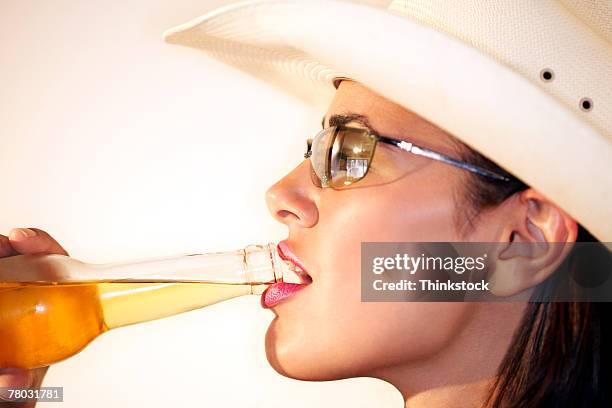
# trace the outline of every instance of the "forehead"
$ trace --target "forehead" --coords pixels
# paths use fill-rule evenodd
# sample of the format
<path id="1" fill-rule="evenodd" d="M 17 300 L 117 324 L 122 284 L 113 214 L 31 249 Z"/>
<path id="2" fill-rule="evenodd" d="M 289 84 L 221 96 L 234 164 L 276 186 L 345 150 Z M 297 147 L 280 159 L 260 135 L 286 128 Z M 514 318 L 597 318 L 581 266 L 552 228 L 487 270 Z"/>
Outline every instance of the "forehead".
<path id="1" fill-rule="evenodd" d="M 373 128 L 383 135 L 400 139 L 405 139 L 415 142 L 425 142 L 429 145 L 450 148 L 456 147 L 452 136 L 443 130 L 415 113 L 372 91 L 360 83 L 344 79 L 340 84 L 326 113 L 326 124 L 331 115 L 355 113 L 367 116 L 369 122 Z"/>
<path id="2" fill-rule="evenodd" d="M 357 82 L 348 80 L 342 80 L 328 109 L 328 113 L 341 113 L 345 110 L 349 109 L 353 112 L 362 114 L 367 113 L 370 118 L 382 117 L 388 120 L 391 119 L 399 120 L 404 113 L 410 115 L 410 112 L 398 105 Z"/>

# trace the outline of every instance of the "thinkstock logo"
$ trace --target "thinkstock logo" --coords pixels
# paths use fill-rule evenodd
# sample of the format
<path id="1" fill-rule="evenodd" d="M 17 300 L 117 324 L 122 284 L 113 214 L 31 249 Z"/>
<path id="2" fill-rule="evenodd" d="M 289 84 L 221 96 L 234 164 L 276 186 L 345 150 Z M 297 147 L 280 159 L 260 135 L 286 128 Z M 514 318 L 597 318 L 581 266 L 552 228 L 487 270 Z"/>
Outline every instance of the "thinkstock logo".
<path id="1" fill-rule="evenodd" d="M 608 243 L 471 243 L 454 242 L 388 243 L 364 242 L 361 247 L 361 297 L 364 302 L 383 301 L 536 301 L 544 302 L 591 301 L 595 302 L 612 301 L 612 246 Z"/>

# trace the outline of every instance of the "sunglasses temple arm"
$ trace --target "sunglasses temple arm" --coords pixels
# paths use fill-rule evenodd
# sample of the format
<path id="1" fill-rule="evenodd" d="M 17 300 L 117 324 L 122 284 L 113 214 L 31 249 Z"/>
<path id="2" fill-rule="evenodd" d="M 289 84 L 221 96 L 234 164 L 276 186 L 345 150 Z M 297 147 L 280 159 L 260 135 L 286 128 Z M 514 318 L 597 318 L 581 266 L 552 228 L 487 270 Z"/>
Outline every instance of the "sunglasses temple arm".
<path id="1" fill-rule="evenodd" d="M 440 153 L 416 146 L 411 143 L 403 141 L 401 141 L 395 144 L 399 148 L 413 154 L 425 157 L 445 163 L 471 172 L 487 177 L 502 181 L 511 181 L 508 177 L 486 169 L 456 160 Z"/>

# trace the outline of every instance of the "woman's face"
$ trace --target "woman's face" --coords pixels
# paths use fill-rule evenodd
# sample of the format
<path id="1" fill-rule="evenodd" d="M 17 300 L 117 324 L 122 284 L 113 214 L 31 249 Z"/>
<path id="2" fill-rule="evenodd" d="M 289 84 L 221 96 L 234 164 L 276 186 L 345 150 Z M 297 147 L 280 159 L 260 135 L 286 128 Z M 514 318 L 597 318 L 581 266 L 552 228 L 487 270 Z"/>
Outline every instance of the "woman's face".
<path id="1" fill-rule="evenodd" d="M 325 380 L 371 375 L 389 366 L 417 364 L 450 347 L 468 322 L 474 306 L 468 303 L 362 302 L 360 284 L 360 245 L 362 241 L 416 242 L 471 240 L 456 229 L 459 218 L 457 197 L 467 176 L 461 170 L 426 158 L 420 158 L 388 145 L 379 144 L 366 178 L 343 190 L 316 187 L 311 181 L 309 160 L 305 160 L 268 190 L 267 201 L 272 215 L 290 229 L 287 239 L 290 249 L 301 261 L 313 280 L 312 284 L 271 308 L 276 316 L 267 332 L 266 345 L 268 360 L 279 373 L 294 378 L 309 380 Z M 355 82 L 342 81 L 326 115 L 326 126 L 345 122 L 350 115 L 364 115 L 375 132 L 398 139 L 408 139 L 418 144 L 457 157 L 456 146 L 448 134 L 423 119 Z M 350 126 L 365 127 L 360 121 L 349 121 Z"/>

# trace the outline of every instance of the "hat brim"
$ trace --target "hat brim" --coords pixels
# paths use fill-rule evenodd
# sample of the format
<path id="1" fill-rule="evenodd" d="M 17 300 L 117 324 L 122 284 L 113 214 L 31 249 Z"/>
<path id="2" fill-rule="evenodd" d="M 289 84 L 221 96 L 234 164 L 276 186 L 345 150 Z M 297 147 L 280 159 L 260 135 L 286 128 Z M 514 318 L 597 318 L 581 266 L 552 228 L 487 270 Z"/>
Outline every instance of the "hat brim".
<path id="1" fill-rule="evenodd" d="M 612 241 L 612 145 L 606 136 L 526 78 L 485 54 L 447 34 L 382 8 L 342 1 L 257 0 L 239 3 L 218 9 L 195 20 L 167 31 L 164 36 L 167 42 L 204 50 L 214 57 L 281 88 L 313 106 L 324 106 L 333 98 L 333 78 L 348 77 L 429 120 L 496 162 L 554 201 L 602 241 Z"/>

